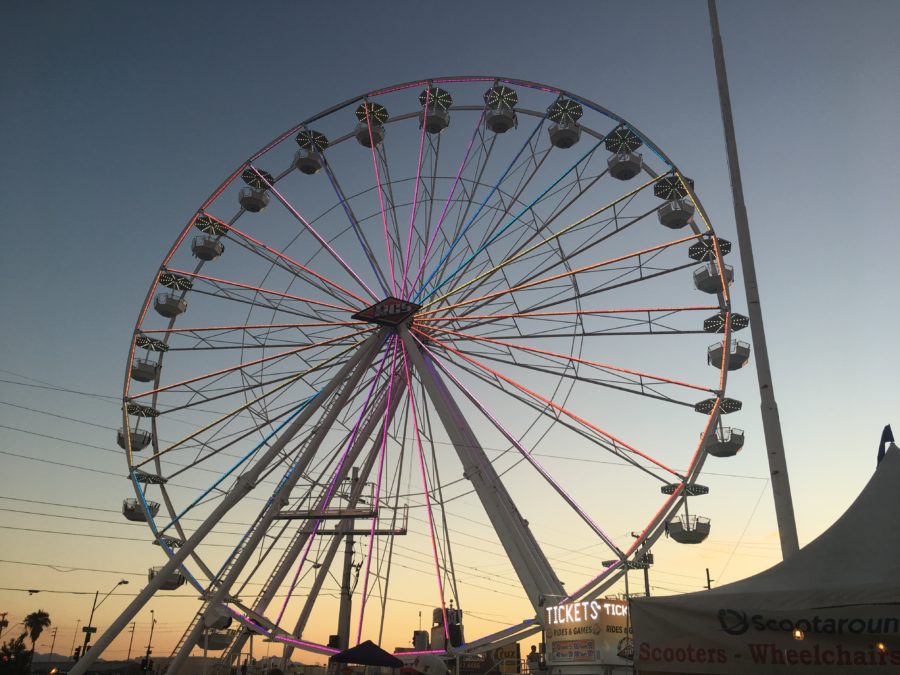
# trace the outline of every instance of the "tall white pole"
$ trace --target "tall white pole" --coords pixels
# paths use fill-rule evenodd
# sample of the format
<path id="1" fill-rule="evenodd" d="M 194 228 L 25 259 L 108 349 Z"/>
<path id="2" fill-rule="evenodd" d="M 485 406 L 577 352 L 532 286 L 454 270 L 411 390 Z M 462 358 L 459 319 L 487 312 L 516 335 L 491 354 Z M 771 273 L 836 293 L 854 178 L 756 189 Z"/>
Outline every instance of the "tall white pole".
<path id="1" fill-rule="evenodd" d="M 743 192 L 722 43 L 719 27 L 715 0 L 708 0 L 708 6 L 717 81 L 724 132 L 739 248 L 750 323 L 750 327 L 761 399 L 761 411 L 777 521 L 783 558 L 787 558 L 799 550 L 799 545 L 779 415 L 772 382 L 748 221 Z"/>

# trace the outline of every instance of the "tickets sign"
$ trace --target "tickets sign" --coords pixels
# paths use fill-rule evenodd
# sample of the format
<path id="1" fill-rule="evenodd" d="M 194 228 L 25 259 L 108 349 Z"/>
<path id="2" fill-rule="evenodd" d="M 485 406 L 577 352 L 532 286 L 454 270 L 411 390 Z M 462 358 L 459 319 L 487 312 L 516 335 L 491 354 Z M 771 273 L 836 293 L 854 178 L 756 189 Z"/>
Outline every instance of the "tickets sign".
<path id="1" fill-rule="evenodd" d="M 595 600 L 561 604 L 546 608 L 543 620 L 545 630 L 546 660 L 549 666 L 567 664 L 630 665 L 633 654 L 632 632 L 629 619 L 629 609 L 626 601 L 616 600 Z"/>

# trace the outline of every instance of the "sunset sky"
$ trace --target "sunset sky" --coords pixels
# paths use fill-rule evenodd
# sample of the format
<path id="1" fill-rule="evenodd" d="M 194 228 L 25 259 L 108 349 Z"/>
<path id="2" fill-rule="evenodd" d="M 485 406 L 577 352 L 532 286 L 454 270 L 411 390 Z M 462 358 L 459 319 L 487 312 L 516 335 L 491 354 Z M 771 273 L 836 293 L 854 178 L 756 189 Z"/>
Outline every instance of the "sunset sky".
<path id="1" fill-rule="evenodd" d="M 719 235 L 736 241 L 705 2 L 528 2 L 430 3 L 404 0 L 390 3 L 236 3 L 22 3 L 6 6 L 0 34 L 5 123 L 0 131 L 4 244 L 0 252 L 4 320 L 0 378 L 0 612 L 8 612 L 11 636 L 26 613 L 43 608 L 59 628 L 55 652 L 70 653 L 77 623 L 86 623 L 95 591 L 113 591 L 93 620 L 103 630 L 146 582 L 146 568 L 163 562 L 145 527 L 123 522 L 120 500 L 131 495 L 125 458 L 115 442 L 130 340 L 141 304 L 167 251 L 203 200 L 249 155 L 303 118 L 362 92 L 410 80 L 456 74 L 500 75 L 553 84 L 598 102 L 646 132 L 690 178 Z M 895 204 L 900 93 L 899 5 L 890 1 L 723 2 L 718 6 L 776 396 L 779 403 L 801 546 L 817 536 L 848 506 L 871 475 L 880 429 L 900 416 L 896 257 L 900 247 Z M 747 444 L 736 458 L 709 461 L 700 482 L 712 488 L 701 509 L 714 522 L 710 540 L 695 548 L 661 541 L 650 576 L 654 594 L 688 592 L 705 588 L 707 567 L 715 584 L 731 582 L 776 564 L 780 558 L 752 358 L 750 367 L 731 376 L 728 392 L 745 406 L 727 422 L 747 431 Z M 155 654 L 168 655 L 197 606 L 195 594 L 186 588 L 152 600 L 137 617 L 132 654 L 146 648 L 153 609 Z M 386 632 L 385 647 L 407 646 L 421 610 L 426 626 L 434 603 L 423 591 L 422 603 Z M 735 310 L 746 312 L 738 257 L 733 254 Z M 504 614 L 503 599 L 486 599 L 504 620 L 522 620 L 522 604 Z M 126 631 L 104 656 L 124 659 L 131 636 Z M 474 635 L 490 632 L 497 624 L 472 621 Z M 43 634 L 37 651 L 49 651 L 49 633 Z M 615 480 L 599 472 L 587 480 Z"/>

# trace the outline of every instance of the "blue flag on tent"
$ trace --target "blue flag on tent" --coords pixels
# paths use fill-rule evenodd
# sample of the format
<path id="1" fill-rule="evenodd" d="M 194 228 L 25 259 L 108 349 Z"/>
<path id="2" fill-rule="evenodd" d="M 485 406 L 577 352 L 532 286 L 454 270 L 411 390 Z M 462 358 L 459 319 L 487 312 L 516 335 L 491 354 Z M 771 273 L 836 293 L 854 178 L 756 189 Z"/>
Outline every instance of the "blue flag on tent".
<path id="1" fill-rule="evenodd" d="M 886 425 L 883 430 L 877 454 L 877 464 L 880 464 L 884 457 L 889 444 L 894 442 L 891 426 L 890 425 Z"/>

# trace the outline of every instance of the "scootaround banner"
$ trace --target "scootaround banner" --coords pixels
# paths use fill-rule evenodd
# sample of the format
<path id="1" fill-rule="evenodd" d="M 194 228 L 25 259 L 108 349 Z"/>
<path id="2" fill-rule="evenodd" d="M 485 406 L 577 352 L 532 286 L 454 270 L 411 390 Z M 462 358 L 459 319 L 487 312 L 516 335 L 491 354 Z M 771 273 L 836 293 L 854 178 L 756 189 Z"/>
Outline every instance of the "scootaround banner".
<path id="1" fill-rule="evenodd" d="M 779 611 L 741 607 L 696 608 L 652 603 L 634 603 L 632 607 L 635 647 L 635 664 L 639 672 L 699 673 L 767 675 L 814 673 L 900 673 L 900 605 L 864 605 Z"/>

